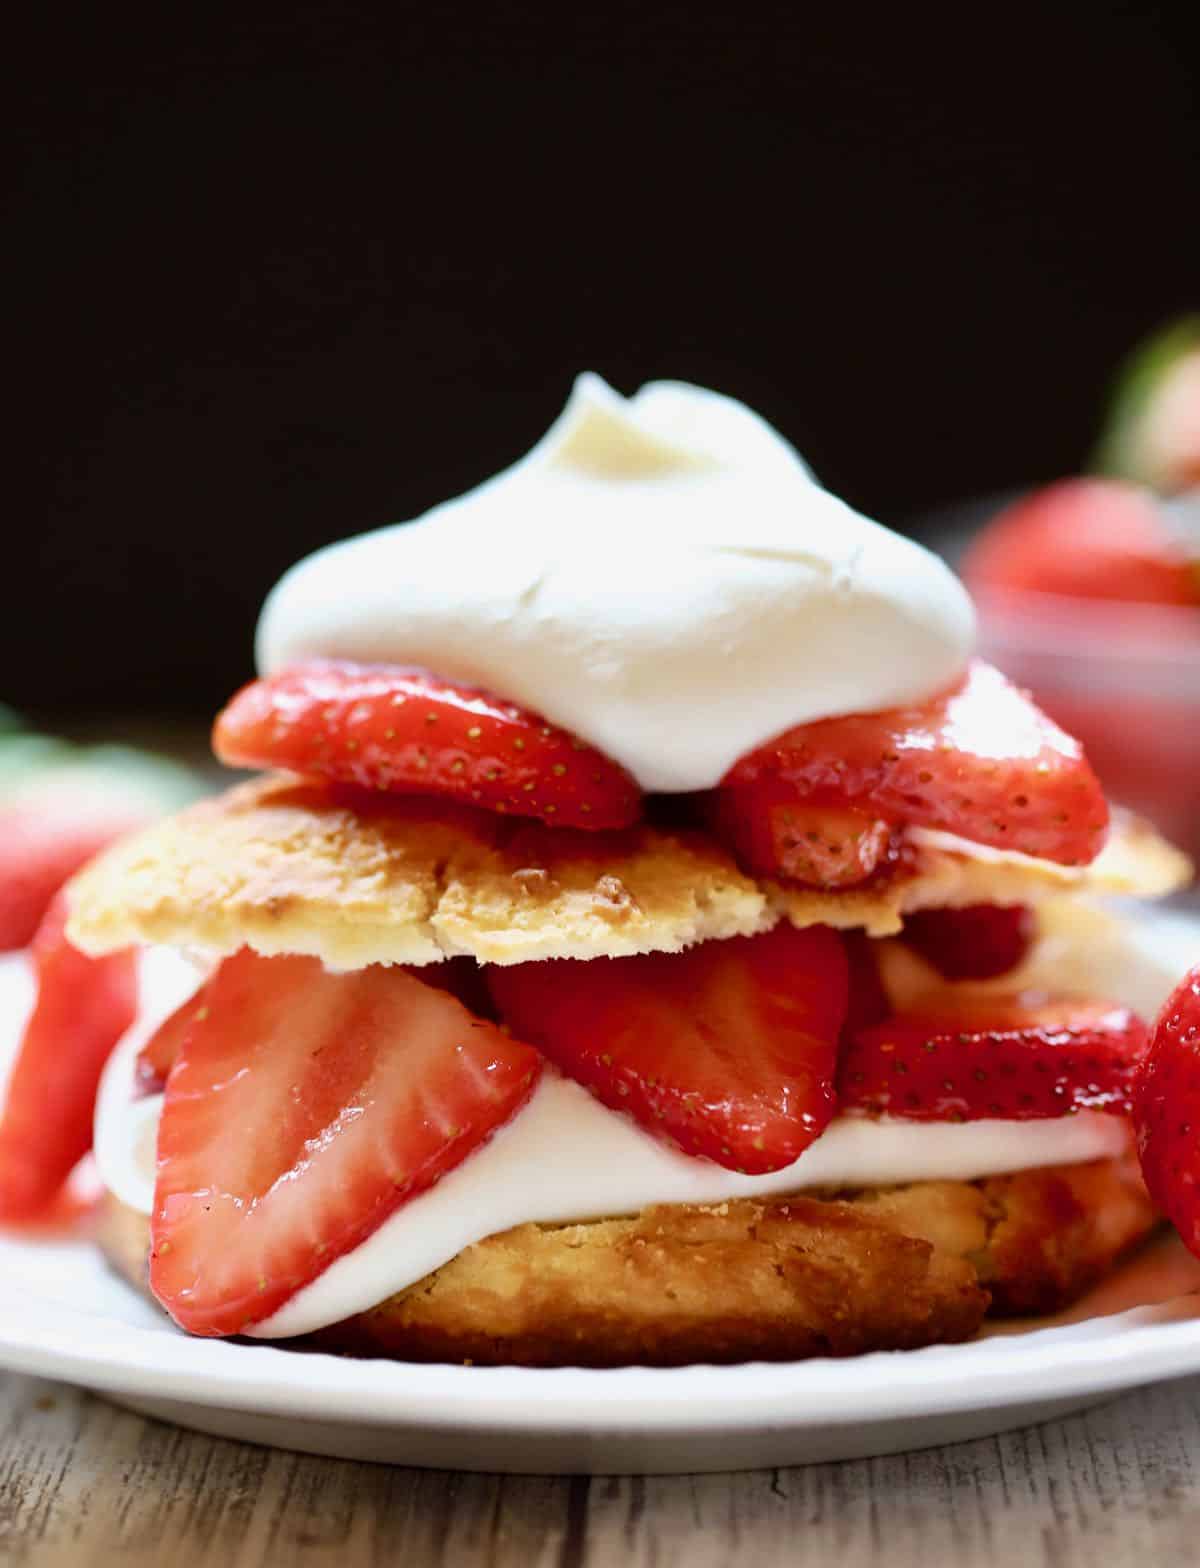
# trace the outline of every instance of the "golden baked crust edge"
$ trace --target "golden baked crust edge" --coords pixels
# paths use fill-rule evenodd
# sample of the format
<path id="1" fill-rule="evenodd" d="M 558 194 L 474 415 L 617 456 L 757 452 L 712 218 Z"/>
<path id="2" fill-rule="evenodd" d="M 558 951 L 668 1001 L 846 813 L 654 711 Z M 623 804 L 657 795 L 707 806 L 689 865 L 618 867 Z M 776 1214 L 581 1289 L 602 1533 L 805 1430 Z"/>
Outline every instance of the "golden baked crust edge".
<path id="1" fill-rule="evenodd" d="M 124 840 L 88 866 L 70 885 L 70 940 L 92 954 L 141 943 L 174 945 L 221 956 L 246 944 L 264 954 L 304 953 L 337 968 L 353 969 L 377 962 L 420 965 L 463 954 L 493 965 L 556 958 L 620 957 L 764 931 L 785 917 L 799 927 L 820 922 L 884 937 L 900 930 L 907 912 L 936 905 L 1035 903 L 1071 893 L 1116 892 L 1155 896 L 1180 884 L 1190 872 L 1188 862 L 1145 825 L 1123 817 L 1094 865 L 1074 870 L 1024 858 L 976 853 L 960 841 L 928 834 L 901 875 L 846 892 L 786 888 L 746 877 L 722 846 L 702 832 L 644 825 L 618 835 L 552 831 L 471 809 L 403 796 L 349 804 L 329 788 L 275 775 L 242 785 Z"/>
<path id="2" fill-rule="evenodd" d="M 482 1241 L 379 1306 L 312 1335 L 302 1344 L 345 1353 L 411 1361 L 533 1366 L 673 1365 L 851 1355 L 961 1341 L 974 1335 L 986 1315 L 1053 1313 L 1077 1299 L 1158 1223 L 1131 1154 L 1122 1158 L 1022 1172 L 970 1182 L 940 1182 L 704 1206 L 655 1206 L 633 1217 L 555 1226 L 528 1224 Z M 148 1220 L 110 1197 L 102 1214 L 99 1241 L 110 1262 L 145 1293 Z"/>

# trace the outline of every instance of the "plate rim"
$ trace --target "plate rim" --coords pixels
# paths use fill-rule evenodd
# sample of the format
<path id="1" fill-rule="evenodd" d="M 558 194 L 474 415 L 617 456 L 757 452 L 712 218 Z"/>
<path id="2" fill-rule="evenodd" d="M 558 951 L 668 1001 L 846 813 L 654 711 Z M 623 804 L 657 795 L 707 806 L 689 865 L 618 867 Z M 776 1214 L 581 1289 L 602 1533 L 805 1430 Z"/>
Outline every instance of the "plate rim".
<path id="1" fill-rule="evenodd" d="M 261 1344 L 193 1339 L 165 1325 L 152 1329 L 49 1302 L 11 1281 L 0 1288 L 0 1363 L 16 1371 L 74 1382 L 97 1390 L 263 1414 L 470 1432 L 504 1431 L 530 1433 L 585 1428 L 596 1436 L 624 1431 L 634 1422 L 645 1435 L 771 1427 L 841 1426 L 929 1417 L 1110 1393 L 1200 1371 L 1200 1290 L 1162 1302 L 1084 1321 L 950 1345 L 794 1362 L 597 1369 L 480 1367 L 364 1360 Z M 298 1355 L 309 1375 L 296 1377 Z"/>

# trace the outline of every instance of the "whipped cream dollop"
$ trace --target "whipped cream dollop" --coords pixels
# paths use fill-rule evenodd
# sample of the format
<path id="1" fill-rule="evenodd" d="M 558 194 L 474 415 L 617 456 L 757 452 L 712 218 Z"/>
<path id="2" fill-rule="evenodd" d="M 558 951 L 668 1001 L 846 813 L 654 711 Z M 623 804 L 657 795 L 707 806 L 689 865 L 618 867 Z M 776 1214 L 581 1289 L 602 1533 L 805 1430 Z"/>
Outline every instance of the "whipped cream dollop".
<path id="1" fill-rule="evenodd" d="M 265 675 L 303 658 L 332 657 L 417 667 L 494 692 L 569 729 L 629 769 L 644 790 L 675 792 L 709 789 L 745 754 L 796 723 L 923 700 L 958 677 L 974 642 L 974 614 L 966 592 L 946 566 L 926 550 L 860 515 L 819 485 L 794 449 L 755 413 L 732 399 L 680 382 L 654 382 L 626 400 L 593 374 L 581 375 L 559 420 L 524 459 L 481 486 L 415 520 L 331 545 L 289 570 L 266 601 L 258 632 L 258 663 Z"/>
<path id="2" fill-rule="evenodd" d="M 359 1246 L 339 1259 L 250 1333 L 269 1340 L 306 1333 L 377 1304 L 488 1236 L 527 1222 L 563 1223 L 637 1212 L 655 1203 L 712 1203 L 827 1187 L 857 1187 L 939 1179 L 966 1180 L 1018 1170 L 1115 1157 L 1130 1147 L 1129 1125 L 1123 1118 L 1090 1112 L 1052 1120 L 987 1120 L 960 1124 L 840 1117 L 791 1165 L 768 1175 L 746 1176 L 682 1153 L 642 1131 L 630 1118 L 605 1108 L 583 1088 L 548 1068 L 530 1100 L 494 1137 L 430 1189 L 401 1206 Z M 1170 990 L 1196 940 L 1190 927 L 1170 942 L 1161 924 L 1144 931 L 1096 910 L 1087 910 L 1044 935 L 1018 976 L 1021 987 L 1093 994 L 1100 989 L 1151 1017 Z M 123 1202 L 144 1213 L 152 1211 L 156 1136 L 162 1096 L 134 1098 L 134 1070 L 138 1051 L 161 1019 L 184 1000 L 201 978 L 178 954 L 154 948 L 143 957 L 144 1012 L 108 1062 L 97 1103 L 95 1153 L 103 1181 Z"/>

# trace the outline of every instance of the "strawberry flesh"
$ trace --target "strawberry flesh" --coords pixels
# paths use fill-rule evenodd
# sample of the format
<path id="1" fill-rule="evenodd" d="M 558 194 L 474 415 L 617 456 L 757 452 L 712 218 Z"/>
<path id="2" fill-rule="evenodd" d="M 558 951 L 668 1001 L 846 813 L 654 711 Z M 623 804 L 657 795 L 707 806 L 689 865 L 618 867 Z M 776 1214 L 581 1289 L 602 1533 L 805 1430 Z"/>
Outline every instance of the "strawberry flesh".
<path id="1" fill-rule="evenodd" d="M 611 1109 L 627 1112 L 649 1133 L 672 1142 L 688 1154 L 751 1174 L 773 1171 L 792 1163 L 822 1132 L 833 1115 L 836 1044 L 847 1006 L 847 964 L 840 936 L 825 926 L 798 930 L 783 923 L 764 935 L 707 942 L 683 952 L 586 961 L 557 960 L 487 969 L 488 981 L 502 1019 Z"/>
<path id="2" fill-rule="evenodd" d="M 100 807 L 83 795 L 77 800 L 57 793 L 41 801 L 27 800 L 0 809 L 0 950 L 7 951 L 28 946 L 56 893 L 71 876 L 112 841 L 146 821 L 144 812 L 121 808 L 109 802 Z"/>
<path id="3" fill-rule="evenodd" d="M 1136 1071 L 1146 1049 L 1147 1026 L 1127 1008 L 1101 1001 L 976 997 L 936 1016 L 899 1014 L 861 1032 L 842 1048 L 836 1086 L 843 1109 L 924 1121 L 962 1121 L 995 1118 L 1020 1120 L 1061 1116 L 1085 1109 L 1128 1115 Z"/>
<path id="4" fill-rule="evenodd" d="M 221 760 L 234 766 L 280 768 L 377 791 L 445 797 L 557 825 L 596 830 L 629 826 L 640 816 L 640 792 L 627 772 L 591 746 L 513 704 L 420 672 L 341 661 L 316 661 L 299 664 L 243 688 L 217 718 L 212 746 Z"/>
<path id="5" fill-rule="evenodd" d="M 111 1051 L 135 1017 L 137 1002 L 137 964 L 133 952 L 121 952 L 94 959 L 77 950 L 66 938 L 67 903 L 61 893 L 52 902 L 34 938 L 31 955 L 36 979 L 36 999 L 15 1060 L 0 1121 L 0 1220 L 30 1220 L 47 1209 L 81 1157 L 91 1148 L 94 1103 L 100 1075 Z"/>
<path id="6" fill-rule="evenodd" d="M 194 1021 L 197 1010 L 205 1005 L 206 986 L 202 986 L 162 1022 L 139 1050 L 134 1071 L 134 1086 L 137 1097 L 161 1093 L 180 1053 L 188 1031 Z"/>
<path id="7" fill-rule="evenodd" d="M 182 1036 L 165 1087 L 151 1234 L 150 1283 L 157 1297 L 181 1326 L 198 1335 L 232 1335 L 268 1317 L 339 1257 L 357 1246 L 401 1204 L 425 1190 L 479 1147 L 527 1099 L 541 1067 L 537 1054 L 404 969 L 380 966 L 335 975 L 307 956 L 264 958 L 244 949 L 213 972 Z"/>
<path id="8" fill-rule="evenodd" d="M 1200 1257 L 1200 964 L 1187 974 L 1160 1011 L 1135 1089 L 1133 1115 L 1143 1175 L 1152 1198 L 1174 1224 L 1186 1246 Z"/>
<path id="9" fill-rule="evenodd" d="M 797 799 L 794 787 L 782 778 L 764 779 L 750 788 L 749 799 L 741 788 L 718 789 L 707 796 L 705 815 L 714 832 L 732 847 L 742 865 L 764 874 L 827 890 L 861 885 L 896 862 L 900 836 L 884 819 L 841 806 L 813 804 Z"/>
<path id="10" fill-rule="evenodd" d="M 862 1031 L 880 1023 L 890 1015 L 892 1008 L 881 977 L 873 940 L 859 929 L 841 933 L 848 966 L 848 1004 L 842 1032 L 843 1040 L 851 1040 Z"/>
<path id="11" fill-rule="evenodd" d="M 171 1070 L 177 1059 L 196 1010 L 206 1005 L 206 988 L 202 987 L 164 1020 L 141 1048 L 135 1067 L 135 1091 L 139 1097 L 161 1093 Z M 447 991 L 477 1018 L 493 1018 L 493 1007 L 480 965 L 472 958 L 458 957 L 410 970 L 426 985 Z"/>
<path id="12" fill-rule="evenodd" d="M 1070 865 L 1090 863 L 1103 845 L 1109 816 L 1103 792 L 1080 747 L 990 665 L 976 659 L 962 682 L 945 695 L 917 707 L 817 721 L 789 731 L 739 761 L 722 782 L 728 797 L 721 810 L 751 821 L 776 811 L 789 796 L 797 805 L 855 810 L 866 819 L 942 830 L 972 841 Z M 777 856 L 767 854 L 751 869 L 787 875 Z"/>
<path id="13" fill-rule="evenodd" d="M 1036 931 L 1032 911 L 1026 906 L 985 905 L 923 910 L 907 915 L 900 939 L 924 958 L 947 980 L 990 979 L 1012 972 L 1027 956 Z"/>

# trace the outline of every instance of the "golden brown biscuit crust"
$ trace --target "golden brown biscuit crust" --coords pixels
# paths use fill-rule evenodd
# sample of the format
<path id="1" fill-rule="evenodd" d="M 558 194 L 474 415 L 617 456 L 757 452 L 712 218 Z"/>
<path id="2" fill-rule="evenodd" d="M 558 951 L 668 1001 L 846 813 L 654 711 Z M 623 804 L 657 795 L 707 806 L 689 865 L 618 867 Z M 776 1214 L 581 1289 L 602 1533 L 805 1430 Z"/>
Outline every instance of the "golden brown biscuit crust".
<path id="1" fill-rule="evenodd" d="M 525 1365 L 670 1365 L 852 1354 L 960 1341 L 976 1333 L 986 1313 L 1052 1312 L 1077 1298 L 1157 1223 L 1132 1156 L 1075 1166 L 1054 1167 L 972 1182 L 945 1182 L 704 1206 L 655 1206 L 634 1217 L 558 1226 L 526 1224 L 473 1245 L 404 1292 L 307 1340 L 326 1349 L 403 1360 Z M 114 1264 L 144 1291 L 147 1219 L 109 1199 L 100 1242 Z"/>
<path id="2" fill-rule="evenodd" d="M 374 962 L 428 963 L 463 953 L 494 963 L 555 956 L 618 956 L 659 948 L 670 952 L 702 940 L 758 932 L 776 921 L 764 894 L 719 847 L 699 834 L 666 834 L 645 826 L 615 835 L 525 827 L 493 814 L 417 798 L 394 798 L 351 807 L 320 785 L 277 776 L 242 786 L 180 814 L 113 848 L 72 885 L 73 937 L 90 952 L 155 941 L 225 954 L 246 943 L 263 953 L 312 953 L 334 967 L 355 968 Z"/>
<path id="3" fill-rule="evenodd" d="M 246 944 L 265 954 L 305 953 L 340 969 L 380 962 L 423 964 L 460 954 L 498 965 L 554 957 L 590 958 L 682 949 L 696 942 L 761 932 L 785 916 L 798 925 L 823 923 L 884 936 L 900 930 L 905 912 L 936 905 L 1035 902 L 1074 890 L 1161 894 L 1187 877 L 1188 862 L 1143 825 L 1124 820 L 1095 865 L 1077 871 L 1024 858 L 969 855 L 954 839 L 921 845 L 903 871 L 875 886 L 843 892 L 790 889 L 746 877 L 719 843 L 704 833 L 644 825 L 616 835 L 554 830 L 419 798 L 384 798 L 352 806 L 326 787 L 273 775 L 236 788 L 117 844 L 71 883 L 71 940 L 93 954 L 139 943 L 160 943 L 224 954 Z"/>

